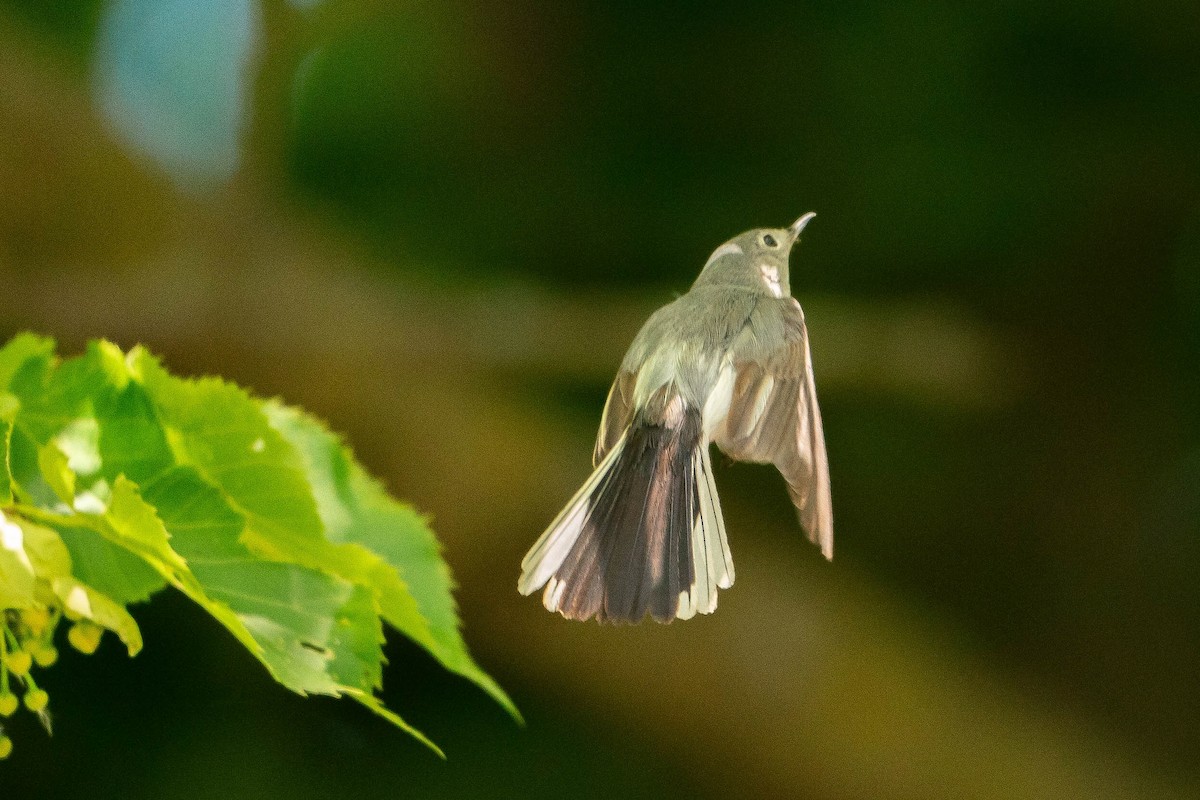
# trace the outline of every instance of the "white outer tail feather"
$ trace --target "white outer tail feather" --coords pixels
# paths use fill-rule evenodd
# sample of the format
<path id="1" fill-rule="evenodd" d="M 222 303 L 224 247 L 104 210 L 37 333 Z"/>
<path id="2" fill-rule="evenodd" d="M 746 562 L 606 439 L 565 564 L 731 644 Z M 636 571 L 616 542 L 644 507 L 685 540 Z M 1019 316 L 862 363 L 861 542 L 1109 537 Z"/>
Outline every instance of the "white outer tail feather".
<path id="1" fill-rule="evenodd" d="M 710 614 L 716 610 L 718 589 L 731 588 L 735 575 L 719 501 L 713 477 L 708 441 L 702 440 L 693 453 L 692 461 L 698 507 L 693 509 L 690 540 L 694 580 L 687 590 L 681 591 L 675 616 L 679 619 L 689 619 L 697 613 Z M 518 589 L 521 594 L 528 595 L 545 586 L 543 605 L 552 612 L 558 611 L 566 585 L 555 576 L 575 545 L 591 513 L 591 497 L 616 462 L 625 446 L 627 437 L 623 434 L 583 485 L 537 541 L 523 560 Z"/>
<path id="2" fill-rule="evenodd" d="M 624 448 L 626 439 L 623 434 L 610 451 L 533 546 L 522 561 L 522 572 L 518 585 L 519 592 L 524 595 L 531 594 L 545 584 L 561 566 L 585 525 L 590 509 L 589 497 L 615 462 Z M 550 602 L 552 591 L 559 583 L 552 580 L 543 600 L 548 610 L 557 611 L 557 598 L 552 609 Z"/>

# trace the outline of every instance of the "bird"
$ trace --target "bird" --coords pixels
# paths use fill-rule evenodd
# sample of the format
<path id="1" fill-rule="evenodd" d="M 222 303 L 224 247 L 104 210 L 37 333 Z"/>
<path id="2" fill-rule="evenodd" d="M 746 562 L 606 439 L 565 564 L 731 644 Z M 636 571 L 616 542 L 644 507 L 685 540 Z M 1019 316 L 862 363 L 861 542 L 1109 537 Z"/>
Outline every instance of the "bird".
<path id="1" fill-rule="evenodd" d="M 631 343 L 607 396 L 594 449 L 593 472 L 523 558 L 518 591 L 527 596 L 543 588 L 544 608 L 573 620 L 636 624 L 647 617 L 663 623 L 716 611 L 718 591 L 732 587 L 735 573 L 709 454 L 711 442 L 733 460 L 773 464 L 783 476 L 803 530 L 828 560 L 833 557 L 833 524 L 828 461 L 804 314 L 790 290 L 789 256 L 815 212 L 808 212 L 787 228 L 753 228 L 716 247 L 688 292 L 653 313 Z"/>

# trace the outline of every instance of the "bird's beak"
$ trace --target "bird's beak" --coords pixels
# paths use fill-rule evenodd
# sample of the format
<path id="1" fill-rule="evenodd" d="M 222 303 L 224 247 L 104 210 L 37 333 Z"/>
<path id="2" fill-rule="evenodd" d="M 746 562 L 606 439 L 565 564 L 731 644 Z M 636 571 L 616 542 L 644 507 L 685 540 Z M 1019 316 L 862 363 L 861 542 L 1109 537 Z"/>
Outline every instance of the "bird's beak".
<path id="1" fill-rule="evenodd" d="M 794 244 L 799 238 L 801 233 L 808 223 L 816 216 L 816 212 L 808 212 L 802 216 L 791 225 L 788 230 L 791 237 L 791 244 Z"/>

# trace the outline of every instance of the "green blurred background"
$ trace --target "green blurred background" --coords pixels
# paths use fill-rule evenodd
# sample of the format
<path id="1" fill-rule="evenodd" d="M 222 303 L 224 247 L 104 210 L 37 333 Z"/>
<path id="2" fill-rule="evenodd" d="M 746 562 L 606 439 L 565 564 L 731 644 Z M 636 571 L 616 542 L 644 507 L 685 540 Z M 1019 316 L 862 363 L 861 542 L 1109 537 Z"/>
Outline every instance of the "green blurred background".
<path id="1" fill-rule="evenodd" d="M 395 492 L 431 514 L 457 578 L 468 643 L 526 713 L 527 729 L 403 640 L 388 641 L 385 699 L 447 750 L 448 763 L 351 704 L 289 696 L 228 636 L 183 599 L 165 595 L 135 610 L 148 645 L 133 661 L 109 642 L 91 659 L 69 654 L 46 678 L 57 720 L 53 740 L 16 717 L 17 752 L 0 769 L 3 798 L 565 798 L 652 797 L 943 798 L 1157 798 L 1200 797 L 1200 17 L 1194 1 L 1116 2 L 515 3 L 462 0 L 0 0 L 0 337 L 33 328 L 76 352 L 90 336 L 148 345 L 181 374 L 218 373 L 321 414 Z M 820 212 L 793 257 L 792 290 L 806 307 L 831 461 L 838 555 L 827 565 L 798 531 L 781 478 L 766 467 L 721 463 L 718 476 L 739 577 L 714 616 L 674 625 L 615 628 L 566 623 L 514 591 L 520 557 L 586 475 L 606 385 L 644 316 L 686 288 L 713 247 L 746 227 L 786 225 L 807 209 Z"/>

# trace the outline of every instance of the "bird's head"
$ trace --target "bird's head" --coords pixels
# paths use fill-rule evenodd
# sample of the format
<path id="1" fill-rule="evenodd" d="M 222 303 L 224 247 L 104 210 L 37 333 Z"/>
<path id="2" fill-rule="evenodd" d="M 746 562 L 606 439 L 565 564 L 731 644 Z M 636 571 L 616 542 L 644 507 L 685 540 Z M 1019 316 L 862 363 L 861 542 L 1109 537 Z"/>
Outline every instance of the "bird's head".
<path id="1" fill-rule="evenodd" d="M 787 228 L 764 228 L 749 230 L 729 240 L 714 250 L 694 285 L 725 285 L 758 290 L 777 297 L 790 295 L 789 272 L 789 254 L 806 225 L 815 216 L 815 212 L 808 212 Z"/>

